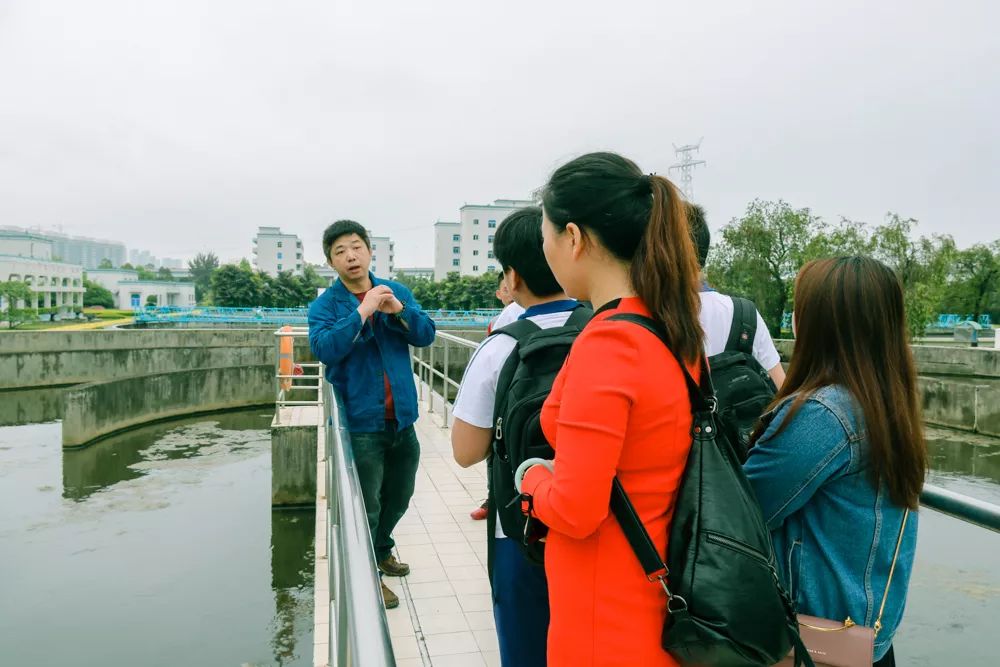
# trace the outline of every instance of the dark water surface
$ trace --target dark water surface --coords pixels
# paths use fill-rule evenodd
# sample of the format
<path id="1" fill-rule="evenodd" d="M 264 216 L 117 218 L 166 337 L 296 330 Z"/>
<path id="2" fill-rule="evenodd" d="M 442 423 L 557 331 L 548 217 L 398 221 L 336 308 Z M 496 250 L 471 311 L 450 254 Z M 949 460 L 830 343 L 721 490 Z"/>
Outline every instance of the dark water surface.
<path id="1" fill-rule="evenodd" d="M 145 666 L 310 665 L 312 660 L 314 512 L 271 512 L 269 415 L 258 410 L 179 421 L 143 428 L 81 450 L 62 452 L 59 422 L 0 427 L 0 665 Z"/>

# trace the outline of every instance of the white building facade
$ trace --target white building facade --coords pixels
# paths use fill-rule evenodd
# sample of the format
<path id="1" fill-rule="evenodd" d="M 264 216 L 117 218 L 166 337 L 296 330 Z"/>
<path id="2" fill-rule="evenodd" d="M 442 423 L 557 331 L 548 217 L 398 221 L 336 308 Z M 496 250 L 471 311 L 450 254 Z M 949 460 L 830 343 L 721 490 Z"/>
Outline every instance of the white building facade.
<path id="1" fill-rule="evenodd" d="M 297 234 L 283 234 L 279 227 L 265 227 L 261 226 L 253 242 L 254 267 L 272 276 L 284 271 L 289 271 L 296 275 L 302 275 L 305 262 L 303 258 L 303 245 Z"/>
<path id="2" fill-rule="evenodd" d="M 499 199 L 488 205 L 466 205 L 460 208 L 460 222 L 439 222 L 435 224 L 435 260 L 434 275 L 437 280 L 443 279 L 449 272 L 457 272 L 463 275 L 479 276 L 491 271 L 501 271 L 500 266 L 494 255 L 493 244 L 496 228 L 503 219 L 520 208 L 535 205 L 534 201 L 526 200 Z"/>
<path id="3" fill-rule="evenodd" d="M 373 236 L 370 230 L 368 231 L 372 254 L 371 271 L 375 276 L 386 279 L 391 278 L 394 274 L 395 269 L 394 256 L 394 243 L 389 236 Z"/>
<path id="4" fill-rule="evenodd" d="M 14 308 L 55 309 L 54 314 L 65 315 L 83 307 L 83 266 L 53 260 L 53 241 L 45 236 L 27 232 L 0 230 L 0 282 L 25 282 L 34 294 L 31 299 L 14 304 Z M 0 310 L 5 310 L 9 304 L 0 303 Z"/>
<path id="5" fill-rule="evenodd" d="M 158 307 L 172 306 L 179 307 L 194 307 L 196 304 L 195 287 L 194 283 L 185 282 L 123 280 L 117 283 L 118 290 L 115 296 L 116 306 L 120 309 L 135 309 L 154 305 Z M 155 305 L 151 301 L 151 297 L 155 297 Z"/>

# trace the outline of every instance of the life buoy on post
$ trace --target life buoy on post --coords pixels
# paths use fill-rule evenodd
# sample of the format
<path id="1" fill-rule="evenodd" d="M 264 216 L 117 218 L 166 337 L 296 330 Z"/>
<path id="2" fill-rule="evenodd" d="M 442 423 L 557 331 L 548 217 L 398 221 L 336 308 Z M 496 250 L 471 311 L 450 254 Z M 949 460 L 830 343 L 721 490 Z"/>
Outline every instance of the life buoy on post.
<path id="1" fill-rule="evenodd" d="M 293 375 L 294 366 L 293 359 L 294 338 L 290 335 L 292 331 L 292 327 L 288 325 L 281 327 L 280 331 L 288 334 L 280 337 L 279 354 L 279 375 L 288 377 L 283 377 L 279 380 L 281 389 L 287 392 L 292 388 L 293 381 L 290 376 Z"/>

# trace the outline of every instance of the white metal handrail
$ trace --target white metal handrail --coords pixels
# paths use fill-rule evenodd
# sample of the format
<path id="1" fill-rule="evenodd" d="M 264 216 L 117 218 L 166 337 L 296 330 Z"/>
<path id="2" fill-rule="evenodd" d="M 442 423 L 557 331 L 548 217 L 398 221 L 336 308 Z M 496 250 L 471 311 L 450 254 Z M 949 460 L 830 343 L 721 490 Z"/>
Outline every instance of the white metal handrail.
<path id="1" fill-rule="evenodd" d="M 328 664 L 332 667 L 394 667 L 396 663 L 392 647 L 365 507 L 346 424 L 342 420 L 344 408 L 342 401 L 328 382 L 323 382 L 324 399 L 326 463 L 325 481 L 328 506 L 327 541 L 329 591 L 329 647 Z"/>
<path id="2" fill-rule="evenodd" d="M 424 399 L 424 385 L 427 385 L 429 392 L 427 399 L 428 411 L 434 414 L 435 392 L 434 387 L 437 379 L 441 379 L 441 393 L 442 413 L 445 426 L 450 426 L 450 417 L 449 386 L 457 392 L 460 386 L 461 376 L 456 379 L 450 376 L 450 361 L 452 348 L 475 350 L 479 346 L 475 342 L 462 337 L 438 331 L 436 335 L 435 344 L 425 348 L 414 348 L 413 359 L 417 369 L 419 393 L 420 400 Z M 439 371 L 435 366 L 435 348 L 439 347 L 438 342 L 443 350 L 443 371 Z"/>
<path id="3" fill-rule="evenodd" d="M 292 373 L 281 374 L 281 349 L 283 341 L 290 338 L 292 342 L 292 354 L 294 354 L 295 338 L 308 338 L 308 327 L 287 327 L 275 331 L 275 390 L 276 394 L 275 423 L 280 425 L 281 413 L 281 408 L 292 406 L 317 406 L 323 404 L 323 392 L 324 366 L 321 362 L 303 363 L 295 363 L 292 356 Z M 315 398 L 311 400 L 289 400 L 287 396 L 296 391 L 315 392 Z M 302 369 L 302 374 L 295 374 L 295 368 Z M 284 380 L 290 385 L 287 389 L 282 386 Z"/>

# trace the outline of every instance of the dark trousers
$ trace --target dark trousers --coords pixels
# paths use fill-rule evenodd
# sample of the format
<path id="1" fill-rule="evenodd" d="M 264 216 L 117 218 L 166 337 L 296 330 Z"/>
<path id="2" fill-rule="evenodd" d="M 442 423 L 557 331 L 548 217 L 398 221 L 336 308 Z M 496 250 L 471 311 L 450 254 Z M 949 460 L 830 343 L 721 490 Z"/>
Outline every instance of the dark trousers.
<path id="1" fill-rule="evenodd" d="M 891 646 L 887 653 L 879 660 L 874 663 L 873 667 L 895 667 L 894 652 Z"/>
<path id="2" fill-rule="evenodd" d="M 546 577 L 543 566 L 530 563 L 512 539 L 499 539 L 489 536 L 494 542 L 493 576 L 494 614 L 502 667 L 545 667 L 547 634 L 549 622 L 549 608 Z"/>
<path id="3" fill-rule="evenodd" d="M 380 562 L 389 556 L 395 544 L 391 536 L 393 530 L 406 511 L 414 490 L 415 478 L 420 456 L 420 449 L 413 425 L 397 431 L 397 421 L 387 419 L 384 431 L 375 433 L 351 433 L 351 443 L 360 484 L 376 559 Z"/>

